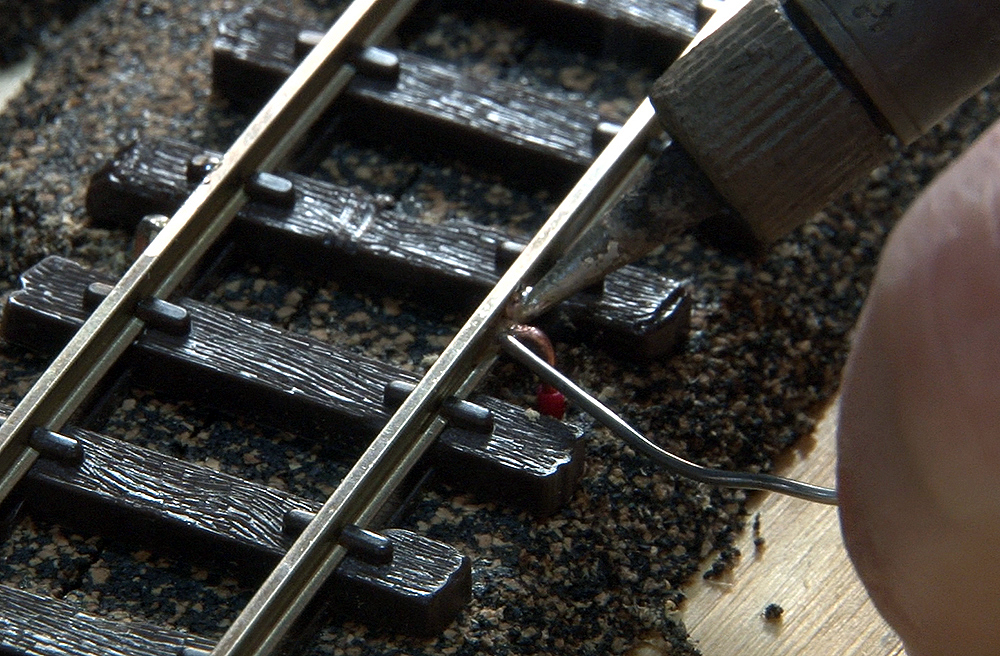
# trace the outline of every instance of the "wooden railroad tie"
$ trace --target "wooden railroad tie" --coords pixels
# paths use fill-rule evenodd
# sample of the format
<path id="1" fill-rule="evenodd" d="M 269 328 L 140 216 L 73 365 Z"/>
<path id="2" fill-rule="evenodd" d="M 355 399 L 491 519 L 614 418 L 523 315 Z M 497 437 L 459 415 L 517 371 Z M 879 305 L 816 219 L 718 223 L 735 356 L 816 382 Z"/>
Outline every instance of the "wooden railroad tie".
<path id="1" fill-rule="evenodd" d="M 495 229 L 457 220 L 430 225 L 393 208 L 391 203 L 355 188 L 342 187 L 294 173 L 281 174 L 290 183 L 295 199 L 285 205 L 254 199 L 239 212 L 234 228 L 235 240 L 261 261 L 279 261 L 297 270 L 325 276 L 333 275 L 413 295 L 424 303 L 453 308 L 474 306 L 495 283 L 524 244 Z M 588 340 L 625 357 L 640 360 L 665 356 L 683 342 L 689 328 L 690 302 L 681 283 L 631 265 L 607 277 L 602 288 L 582 293 L 562 304 L 545 325 L 553 334 Z M 172 139 L 153 144 L 141 141 L 122 150 L 93 177 L 87 195 L 87 212 L 100 225 L 133 228 L 147 214 L 171 214 L 199 181 L 190 174 L 192 163 L 214 159 L 218 155 Z"/>

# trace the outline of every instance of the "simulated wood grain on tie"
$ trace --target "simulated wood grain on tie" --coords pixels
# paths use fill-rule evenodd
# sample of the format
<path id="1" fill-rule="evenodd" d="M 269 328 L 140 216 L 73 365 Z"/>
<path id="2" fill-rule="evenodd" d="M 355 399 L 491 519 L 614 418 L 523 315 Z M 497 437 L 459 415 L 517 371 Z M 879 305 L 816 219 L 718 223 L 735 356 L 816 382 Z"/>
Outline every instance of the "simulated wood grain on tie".
<path id="1" fill-rule="evenodd" d="M 88 616 L 78 612 L 76 607 L 49 597 L 43 597 L 0 585 L 0 643 L 3 653 L 8 656 L 51 656 L 55 654 L 73 654 L 79 656 L 183 656 L 185 648 L 209 650 L 213 647 L 211 642 L 194 635 L 141 623 L 123 623 Z"/>
<path id="2" fill-rule="evenodd" d="M 496 229 L 461 221 L 428 224 L 393 208 L 391 203 L 355 188 L 342 187 L 292 173 L 284 174 L 294 185 L 296 200 L 290 207 L 257 201 L 249 202 L 235 218 L 235 239 L 264 261 L 279 260 L 299 270 L 350 277 L 351 281 L 389 286 L 395 294 L 404 290 L 426 303 L 444 307 L 474 307 L 496 283 L 523 243 Z M 607 276 L 600 294 L 589 291 L 566 300 L 545 320 L 546 328 L 563 337 L 588 340 L 634 360 L 665 356 L 684 340 L 689 327 L 690 301 L 681 283 L 638 267 L 627 266 Z M 145 214 L 172 212 L 198 182 L 189 177 L 190 163 L 196 158 L 217 156 L 191 144 L 166 139 L 155 143 L 139 142 L 122 150 L 91 178 L 86 204 L 91 218 L 103 225 L 133 227 Z"/>
<path id="3" fill-rule="evenodd" d="M 120 537 L 126 542 L 190 557 L 194 561 L 236 572 L 244 582 L 258 580 L 276 564 L 296 536 L 287 519 L 290 512 L 315 513 L 322 504 L 89 431 L 70 427 L 63 432 L 78 443 L 83 457 L 70 462 L 42 457 L 29 472 L 21 489 L 26 508 L 34 517 L 45 518 L 77 531 Z M 468 602 L 472 590 L 469 559 L 450 546 L 404 530 L 389 529 L 384 532 L 395 548 L 391 563 L 378 566 L 350 556 L 337 569 L 324 596 L 331 605 L 355 620 L 412 634 L 429 635 L 441 631 Z M 0 406 L 0 412 L 4 417 L 10 409 Z"/>
<path id="4" fill-rule="evenodd" d="M 328 119 L 346 120 L 350 131 L 410 145 L 458 150 L 464 158 L 475 158 L 514 173 L 534 164 L 536 170 L 567 177 L 580 175 L 596 154 L 591 138 L 599 120 L 595 107 L 557 95 L 534 91 L 520 84 L 497 79 L 482 80 L 465 75 L 458 67 L 410 52 L 392 51 L 400 60 L 400 73 L 395 81 L 356 75 Z M 262 104 L 295 68 L 299 61 L 295 47 L 300 32 L 307 27 L 268 7 L 248 8 L 221 21 L 213 52 L 213 90 L 236 103 L 253 107 Z"/>
<path id="5" fill-rule="evenodd" d="M 500 78 L 478 79 L 455 66 L 403 50 L 393 51 L 400 64 L 398 79 L 388 80 L 358 75 L 331 116 L 347 123 L 349 131 L 422 148 L 447 148 L 510 175 L 540 173 L 550 178 L 579 176 L 604 145 L 594 137 L 600 118 L 594 106 L 563 94 L 534 90 L 521 83 Z M 624 2 L 617 0 L 549 0 L 545 2 L 504 2 L 501 11 L 504 16 L 517 15 L 556 30 L 560 39 L 572 32 L 577 41 L 599 41 L 601 49 L 634 50 L 657 68 L 665 68 L 697 32 L 700 4 L 691 0 Z M 300 31 L 320 27 L 302 24 L 268 7 L 248 8 L 221 20 L 213 51 L 213 85 L 216 91 L 236 103 L 253 106 L 261 104 L 292 71 L 302 55 L 302 47 L 295 47 Z"/>

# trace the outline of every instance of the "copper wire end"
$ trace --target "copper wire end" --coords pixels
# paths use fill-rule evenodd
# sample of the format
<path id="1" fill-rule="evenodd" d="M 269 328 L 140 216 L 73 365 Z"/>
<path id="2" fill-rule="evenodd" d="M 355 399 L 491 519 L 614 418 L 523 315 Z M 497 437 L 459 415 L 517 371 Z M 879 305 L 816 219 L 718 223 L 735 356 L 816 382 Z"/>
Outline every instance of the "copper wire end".
<path id="1" fill-rule="evenodd" d="M 536 351 L 540 352 L 540 356 L 548 365 L 554 369 L 556 365 L 556 353 L 551 341 L 544 331 L 534 326 L 523 324 L 513 324 L 509 331 L 509 336 L 534 346 Z M 566 406 L 566 398 L 560 391 L 543 381 L 539 386 L 537 392 L 537 410 L 541 413 L 561 420 L 565 416 Z"/>
<path id="2" fill-rule="evenodd" d="M 544 331 L 537 327 L 525 324 L 513 324 L 509 330 L 510 334 L 522 341 L 528 343 L 534 347 L 541 357 L 552 366 L 556 366 L 556 356 L 554 347 L 551 341 Z"/>

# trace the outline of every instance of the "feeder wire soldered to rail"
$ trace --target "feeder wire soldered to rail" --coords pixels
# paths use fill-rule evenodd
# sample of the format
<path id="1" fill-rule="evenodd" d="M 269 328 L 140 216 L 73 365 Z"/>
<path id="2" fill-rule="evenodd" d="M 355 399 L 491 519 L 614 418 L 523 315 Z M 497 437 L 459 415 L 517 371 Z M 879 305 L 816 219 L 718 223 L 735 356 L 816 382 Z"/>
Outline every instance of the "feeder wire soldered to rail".
<path id="1" fill-rule="evenodd" d="M 702 483 L 715 486 L 776 492 L 805 500 L 826 504 L 837 504 L 836 490 L 817 486 L 770 474 L 726 471 L 702 466 L 670 453 L 660 447 L 640 433 L 617 414 L 519 341 L 515 334 L 504 335 L 502 342 L 504 352 L 528 368 L 546 383 L 558 390 L 635 450 L 649 458 L 667 472 Z"/>

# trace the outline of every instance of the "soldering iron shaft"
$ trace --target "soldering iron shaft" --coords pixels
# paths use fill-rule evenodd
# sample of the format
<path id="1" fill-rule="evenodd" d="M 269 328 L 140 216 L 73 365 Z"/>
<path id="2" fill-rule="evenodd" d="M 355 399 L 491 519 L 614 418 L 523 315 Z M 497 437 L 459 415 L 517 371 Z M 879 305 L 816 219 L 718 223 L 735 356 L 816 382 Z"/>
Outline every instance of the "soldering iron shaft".
<path id="1" fill-rule="evenodd" d="M 633 261 L 687 229 L 710 217 L 725 215 L 730 212 L 728 205 L 684 149 L 675 143 L 654 139 L 646 142 L 646 152 L 639 157 L 619 194 L 613 194 L 594 221 L 522 300 L 516 310 L 524 319 L 541 314 L 571 294 L 599 282 L 607 273 Z M 629 120 L 645 120 L 656 122 L 655 113 L 647 98 Z M 636 132 L 634 139 L 648 139 L 644 132 Z"/>

